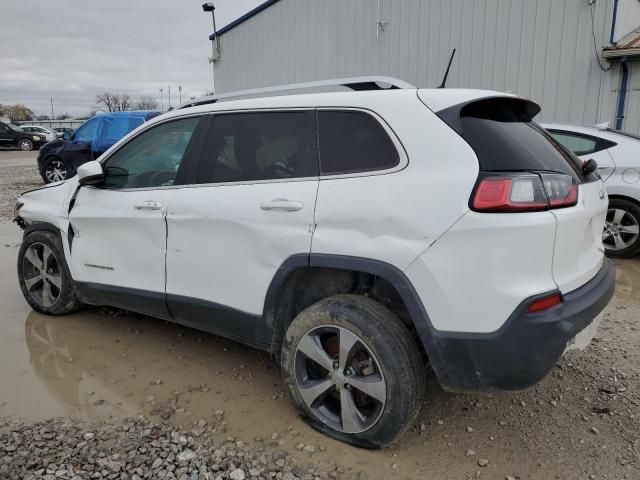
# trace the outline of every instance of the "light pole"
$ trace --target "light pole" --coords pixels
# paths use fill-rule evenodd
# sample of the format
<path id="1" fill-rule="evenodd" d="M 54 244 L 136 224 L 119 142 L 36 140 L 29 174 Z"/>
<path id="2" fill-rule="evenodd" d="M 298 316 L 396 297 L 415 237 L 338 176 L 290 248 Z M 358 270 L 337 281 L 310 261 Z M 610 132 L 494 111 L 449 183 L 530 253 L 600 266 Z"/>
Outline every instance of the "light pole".
<path id="1" fill-rule="evenodd" d="M 182 104 L 182 86 L 180 85 L 178 86 L 179 96 L 179 104 Z"/>
<path id="2" fill-rule="evenodd" d="M 163 89 L 161 88 L 159 89 L 161 96 L 161 111 L 163 111 L 164 110 L 163 105 Z"/>
<path id="3" fill-rule="evenodd" d="M 171 110 L 171 90 L 169 85 L 168 88 L 168 109 Z"/>
<path id="4" fill-rule="evenodd" d="M 213 33 L 215 42 L 215 46 L 213 39 L 211 44 L 212 48 L 212 55 L 209 59 L 209 61 L 212 65 L 212 75 L 213 85 L 212 92 L 215 93 L 215 62 L 219 61 L 221 56 L 220 41 L 217 33 L 215 17 L 215 7 L 213 2 L 207 2 L 202 4 L 202 8 L 204 12 L 211 12 L 212 16 Z"/>

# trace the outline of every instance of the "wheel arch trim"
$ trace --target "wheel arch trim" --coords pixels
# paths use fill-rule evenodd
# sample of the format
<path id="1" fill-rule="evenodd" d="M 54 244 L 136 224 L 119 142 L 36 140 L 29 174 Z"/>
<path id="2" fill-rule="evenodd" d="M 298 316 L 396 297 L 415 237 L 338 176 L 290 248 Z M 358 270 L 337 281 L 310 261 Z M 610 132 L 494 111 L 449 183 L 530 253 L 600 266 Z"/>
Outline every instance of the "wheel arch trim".
<path id="1" fill-rule="evenodd" d="M 281 298 L 287 287 L 287 282 L 295 270 L 307 267 L 320 267 L 355 271 L 370 274 L 382 278 L 391 284 L 396 290 L 404 303 L 426 351 L 429 356 L 437 355 L 436 349 L 431 348 L 433 327 L 426 309 L 412 284 L 405 274 L 398 268 L 388 263 L 370 258 L 329 254 L 311 253 L 294 255 L 285 260 L 276 273 L 267 291 L 263 313 L 263 325 L 270 330 L 273 337 L 271 342 L 275 350 L 281 339 L 275 337 L 280 334 L 275 316 Z"/>

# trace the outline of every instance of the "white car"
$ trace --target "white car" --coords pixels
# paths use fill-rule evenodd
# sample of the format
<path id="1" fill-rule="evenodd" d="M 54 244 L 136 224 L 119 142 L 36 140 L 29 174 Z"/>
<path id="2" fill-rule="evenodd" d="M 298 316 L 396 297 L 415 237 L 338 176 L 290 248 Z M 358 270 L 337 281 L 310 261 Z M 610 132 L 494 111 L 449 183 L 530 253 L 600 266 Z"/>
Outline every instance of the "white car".
<path id="1" fill-rule="evenodd" d="M 586 347 L 614 290 L 614 268 L 604 255 L 601 234 L 608 202 L 602 182 L 531 120 L 541 109 L 529 100 L 498 92 L 470 90 L 421 90 L 397 80 L 376 77 L 343 80 L 336 83 L 361 91 L 272 96 L 234 100 L 232 94 L 200 100 L 150 120 L 113 146 L 97 160 L 80 166 L 74 178 L 23 194 L 16 206 L 16 220 L 25 230 L 18 261 L 19 282 L 27 302 L 37 311 L 59 316 L 87 304 L 115 306 L 208 331 L 269 351 L 278 359 L 295 406 L 314 428 L 343 441 L 372 449 L 390 444 L 411 426 L 422 404 L 428 365 L 446 391 L 520 390 L 542 380 L 566 349 Z M 326 89 L 331 82 L 315 82 Z"/>
<path id="2" fill-rule="evenodd" d="M 48 142 L 52 141 L 58 138 L 57 132 L 49 128 L 43 126 L 37 125 L 25 124 L 27 125 L 20 125 L 21 130 L 26 132 L 38 134 L 45 137 Z"/>
<path id="3" fill-rule="evenodd" d="M 603 243 L 607 253 L 611 256 L 629 258 L 640 252 L 640 137 L 624 132 L 603 127 L 587 127 L 553 124 L 542 125 L 563 145 L 584 160 L 592 159 L 596 161 L 609 196 L 609 208 L 603 235 Z"/>

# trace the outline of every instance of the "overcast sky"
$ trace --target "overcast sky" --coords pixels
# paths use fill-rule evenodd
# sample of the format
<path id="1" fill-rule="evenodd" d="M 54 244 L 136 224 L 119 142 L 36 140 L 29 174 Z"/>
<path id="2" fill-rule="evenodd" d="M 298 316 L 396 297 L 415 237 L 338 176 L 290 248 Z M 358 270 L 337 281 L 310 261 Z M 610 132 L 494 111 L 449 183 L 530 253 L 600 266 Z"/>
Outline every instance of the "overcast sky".
<path id="1" fill-rule="evenodd" d="M 165 108 L 167 103 L 167 86 L 171 86 L 173 106 L 178 102 L 178 84 L 183 86 L 183 100 L 211 89 L 212 78 L 211 67 L 207 60 L 212 51 L 208 37 L 212 32 L 211 15 L 202 11 L 200 0 L 0 0 L 0 104 L 24 103 L 38 114 L 50 114 L 50 96 L 54 102 L 54 113 L 86 114 L 93 108 L 95 95 L 104 91 L 129 93 L 134 99 L 140 95 L 153 95 L 159 100 L 159 88 L 164 88 Z M 263 0 L 215 0 L 218 29 L 259 4 Z"/>

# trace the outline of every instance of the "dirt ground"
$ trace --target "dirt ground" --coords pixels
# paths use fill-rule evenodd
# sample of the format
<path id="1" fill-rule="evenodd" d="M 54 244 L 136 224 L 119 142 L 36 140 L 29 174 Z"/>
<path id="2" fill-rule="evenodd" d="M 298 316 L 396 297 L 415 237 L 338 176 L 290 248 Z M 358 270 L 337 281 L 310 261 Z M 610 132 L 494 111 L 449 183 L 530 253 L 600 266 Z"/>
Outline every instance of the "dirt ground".
<path id="1" fill-rule="evenodd" d="M 334 462 L 342 467 L 338 478 L 381 479 L 508 479 L 640 479 L 640 394 L 639 365 L 640 261 L 617 261 L 617 293 L 607 309 L 595 342 L 583 352 L 569 352 L 542 383 L 524 392 L 469 395 L 444 393 L 430 376 L 428 397 L 417 425 L 394 446 L 382 451 L 362 451 L 319 435 L 298 418 L 288 400 L 275 362 L 267 355 L 217 337 L 169 323 L 121 311 L 95 308 L 58 318 L 47 317 L 33 312 L 22 298 L 14 268 L 22 232 L 9 220 L 17 193 L 41 184 L 35 166 L 35 153 L 0 151 L 0 374 L 0 418 L 34 422 L 58 416 L 93 422 L 114 422 L 141 415 L 180 426 L 211 419 L 224 410 L 225 434 L 250 443 L 257 438 L 277 440 L 277 446 L 308 466 Z M 314 449 L 303 450 L 300 445 L 314 445 Z"/>

